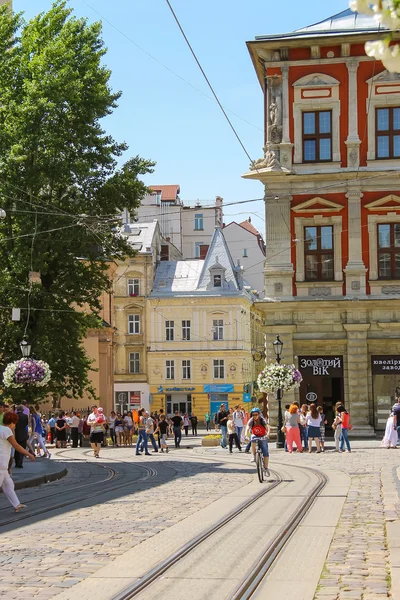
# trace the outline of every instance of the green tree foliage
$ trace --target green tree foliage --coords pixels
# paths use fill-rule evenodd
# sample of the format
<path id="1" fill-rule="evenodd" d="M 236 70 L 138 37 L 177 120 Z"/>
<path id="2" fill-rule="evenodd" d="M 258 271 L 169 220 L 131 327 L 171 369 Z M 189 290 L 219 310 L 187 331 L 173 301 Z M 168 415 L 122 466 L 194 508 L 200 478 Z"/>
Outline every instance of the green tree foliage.
<path id="1" fill-rule="evenodd" d="M 132 254 L 132 250 L 118 233 L 115 215 L 125 207 L 134 212 L 147 189 L 138 177 L 153 171 L 154 162 L 135 156 L 120 167 L 118 161 L 127 148 L 126 144 L 116 142 L 104 129 L 103 119 L 112 113 L 120 96 L 110 88 L 110 72 L 102 63 L 106 51 L 101 35 L 101 25 L 73 17 L 64 0 L 57 0 L 51 10 L 25 23 L 22 16 L 13 14 L 4 7 L 0 8 L 0 207 L 6 211 L 6 218 L 0 221 L 0 372 L 12 360 L 20 357 L 19 344 L 23 335 L 28 313 L 27 308 L 31 307 L 27 335 L 33 346 L 33 355 L 48 362 L 53 372 L 52 384 L 45 390 L 36 389 L 37 398 L 46 393 L 77 397 L 90 388 L 88 375 L 91 365 L 81 343 L 88 328 L 101 326 L 99 318 L 101 292 L 110 290 L 108 267 L 114 258 Z M 23 307 L 21 323 L 11 322 L 11 307 Z M 29 271 L 40 272 L 40 283 L 29 284 Z M 79 312 L 75 307 L 88 307 Z"/>

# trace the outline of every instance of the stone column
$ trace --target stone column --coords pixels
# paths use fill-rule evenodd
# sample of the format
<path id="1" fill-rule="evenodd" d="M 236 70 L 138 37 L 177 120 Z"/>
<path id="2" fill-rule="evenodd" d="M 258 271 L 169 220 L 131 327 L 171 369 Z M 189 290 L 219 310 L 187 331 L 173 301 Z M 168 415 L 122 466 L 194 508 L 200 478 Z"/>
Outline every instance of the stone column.
<path id="1" fill-rule="evenodd" d="M 280 145 L 280 161 L 282 166 L 290 170 L 292 167 L 292 151 L 293 145 L 290 140 L 289 117 L 289 82 L 288 78 L 289 68 L 288 64 L 281 67 L 282 77 L 282 141 Z"/>
<path id="2" fill-rule="evenodd" d="M 288 299 L 293 297 L 292 287 L 294 272 L 291 256 L 292 236 L 290 230 L 290 212 L 291 196 L 276 198 L 267 197 L 265 201 L 266 219 L 266 258 L 264 266 L 265 295 L 268 297 L 276 297 Z"/>
<path id="3" fill-rule="evenodd" d="M 366 268 L 363 261 L 362 248 L 361 225 L 361 199 L 363 195 L 359 189 L 348 189 L 346 196 L 348 200 L 348 231 L 349 253 L 348 262 L 344 271 L 346 278 L 346 295 L 349 297 L 358 297 L 366 295 Z"/>
<path id="4" fill-rule="evenodd" d="M 359 168 L 359 160 L 360 162 L 359 150 L 361 142 L 358 132 L 358 121 L 357 72 L 360 60 L 352 58 L 345 62 L 348 70 L 348 98 L 349 102 L 348 117 L 348 137 L 345 143 L 347 147 L 347 166 L 355 170 Z"/>
<path id="5" fill-rule="evenodd" d="M 367 376 L 368 368 L 368 355 L 367 334 L 371 324 L 360 324 L 344 324 L 344 328 L 347 332 L 347 383 L 348 397 L 345 393 L 345 405 L 351 415 L 351 422 L 354 427 L 352 434 L 354 436 L 374 436 L 374 432 L 373 428 L 370 424 L 370 404 L 371 400 L 368 396 L 368 380 Z"/>

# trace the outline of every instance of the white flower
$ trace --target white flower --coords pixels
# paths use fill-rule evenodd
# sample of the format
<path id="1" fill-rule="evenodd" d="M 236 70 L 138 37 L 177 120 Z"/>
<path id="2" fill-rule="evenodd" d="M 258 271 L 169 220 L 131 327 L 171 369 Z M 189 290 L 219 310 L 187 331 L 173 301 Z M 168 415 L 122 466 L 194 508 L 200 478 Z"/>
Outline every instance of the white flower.
<path id="1" fill-rule="evenodd" d="M 386 69 L 390 72 L 400 72 L 400 49 L 398 44 L 389 46 L 389 40 L 385 39 L 386 40 L 378 40 L 371 42 L 366 42 L 365 47 L 366 54 L 381 61 Z"/>
<path id="2" fill-rule="evenodd" d="M 372 7 L 372 3 L 368 0 L 351 0 L 349 4 L 350 8 L 353 12 L 363 13 L 364 14 L 371 15 L 375 14 L 375 13 Z"/>

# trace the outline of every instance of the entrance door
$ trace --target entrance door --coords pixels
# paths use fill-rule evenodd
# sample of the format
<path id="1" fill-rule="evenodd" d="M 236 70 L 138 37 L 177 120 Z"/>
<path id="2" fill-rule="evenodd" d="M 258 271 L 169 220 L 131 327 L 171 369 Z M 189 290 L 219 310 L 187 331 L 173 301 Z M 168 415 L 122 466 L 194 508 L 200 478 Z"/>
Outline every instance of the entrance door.
<path id="1" fill-rule="evenodd" d="M 187 394 L 186 399 L 180 399 L 178 400 L 177 398 L 172 401 L 172 414 L 176 413 L 175 412 L 175 411 L 179 411 L 182 415 L 186 414 L 190 415 L 192 411 L 192 399 L 191 394 Z"/>

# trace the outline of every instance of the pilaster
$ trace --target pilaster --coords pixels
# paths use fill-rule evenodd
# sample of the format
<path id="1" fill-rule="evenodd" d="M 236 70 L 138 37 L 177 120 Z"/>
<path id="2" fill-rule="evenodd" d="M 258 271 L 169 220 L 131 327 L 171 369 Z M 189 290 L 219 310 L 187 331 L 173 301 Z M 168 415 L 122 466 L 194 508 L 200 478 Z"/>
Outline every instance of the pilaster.
<path id="1" fill-rule="evenodd" d="M 266 215 L 266 259 L 264 265 L 264 270 L 265 292 L 266 297 L 278 297 L 284 299 L 291 299 L 293 296 L 293 281 L 294 271 L 291 259 L 291 246 L 292 246 L 290 226 L 290 212 L 291 196 L 273 198 L 267 197 L 265 201 Z"/>
<path id="2" fill-rule="evenodd" d="M 347 147 L 347 164 L 348 168 L 355 169 L 359 169 L 360 159 L 359 152 L 361 141 L 358 132 L 358 114 L 357 91 L 357 72 L 359 64 L 359 60 L 352 58 L 346 61 L 346 65 L 348 70 L 349 85 L 348 86 L 348 98 L 349 102 L 348 117 L 348 137 L 345 143 Z"/>
<path id="3" fill-rule="evenodd" d="M 281 67 L 282 77 L 282 141 L 280 145 L 280 159 L 282 166 L 290 170 L 292 167 L 292 151 L 293 145 L 290 140 L 289 123 L 289 80 L 288 78 L 289 68 L 288 64 Z"/>
<path id="4" fill-rule="evenodd" d="M 363 195 L 359 189 L 349 189 L 346 195 L 348 202 L 348 233 L 349 253 L 348 262 L 344 271 L 346 278 L 346 296 L 351 297 L 355 297 L 366 296 L 366 268 L 363 261 L 362 252 L 361 223 L 361 199 Z"/>
<path id="5" fill-rule="evenodd" d="M 343 326 L 347 333 L 347 384 L 348 394 L 345 404 L 351 415 L 351 422 L 354 427 L 352 435 L 360 437 L 367 436 L 374 436 L 374 432 L 373 428 L 370 424 L 370 412 L 367 375 L 368 371 L 368 354 L 367 337 L 370 324 L 360 323 L 355 324 L 344 324 Z"/>

